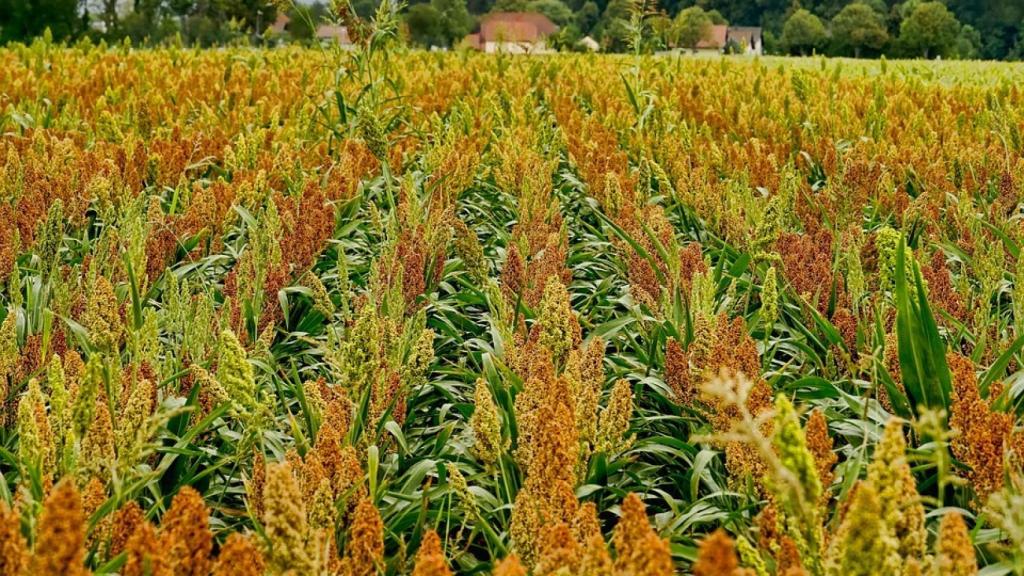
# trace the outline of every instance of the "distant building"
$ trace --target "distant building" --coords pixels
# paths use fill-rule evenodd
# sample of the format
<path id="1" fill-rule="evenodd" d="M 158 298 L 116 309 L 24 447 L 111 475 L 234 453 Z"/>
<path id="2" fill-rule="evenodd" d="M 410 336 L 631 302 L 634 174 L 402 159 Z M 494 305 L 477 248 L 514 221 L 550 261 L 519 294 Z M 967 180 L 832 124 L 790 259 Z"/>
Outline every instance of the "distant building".
<path id="1" fill-rule="evenodd" d="M 713 25 L 707 37 L 698 42 L 695 51 L 706 53 L 719 53 L 726 52 L 753 55 L 763 55 L 763 36 L 761 27 L 752 27 L 717 25 Z"/>
<path id="2" fill-rule="evenodd" d="M 270 28 L 272 33 L 277 34 L 283 34 L 286 32 L 288 24 L 290 23 L 290 18 L 286 14 L 279 12 L 275 21 Z"/>
<path id="3" fill-rule="evenodd" d="M 719 53 L 723 51 L 726 45 L 728 27 L 724 25 L 713 25 L 709 33 L 702 39 L 698 42 L 694 49 L 697 52 L 710 52 Z"/>
<path id="4" fill-rule="evenodd" d="M 501 12 L 485 15 L 480 22 L 480 31 L 465 37 L 464 45 L 489 53 L 498 52 L 520 54 L 550 52 L 547 39 L 558 31 L 558 26 L 545 16 L 539 13 L 517 12 Z"/>
<path id="5" fill-rule="evenodd" d="M 596 40 L 589 36 L 585 36 L 585 37 L 578 41 L 577 45 L 583 49 L 590 52 L 596 52 L 600 50 L 600 45 Z"/>
<path id="6" fill-rule="evenodd" d="M 329 24 L 320 24 L 315 31 L 316 40 L 336 42 L 342 46 L 353 46 L 345 26 Z M 283 35 L 288 32 L 290 24 L 290 18 L 284 14 L 278 14 L 276 21 L 271 26 L 271 32 L 277 35 Z"/>
<path id="7" fill-rule="evenodd" d="M 726 42 L 726 46 L 734 45 L 738 47 L 739 53 L 751 55 L 763 55 L 763 35 L 761 27 L 745 27 L 737 26 L 727 28 Z"/>
<path id="8" fill-rule="evenodd" d="M 352 45 L 346 26 L 334 25 L 330 25 L 322 24 L 316 28 L 316 38 L 322 41 L 326 40 L 331 41 L 335 41 L 339 44 L 345 46 Z"/>

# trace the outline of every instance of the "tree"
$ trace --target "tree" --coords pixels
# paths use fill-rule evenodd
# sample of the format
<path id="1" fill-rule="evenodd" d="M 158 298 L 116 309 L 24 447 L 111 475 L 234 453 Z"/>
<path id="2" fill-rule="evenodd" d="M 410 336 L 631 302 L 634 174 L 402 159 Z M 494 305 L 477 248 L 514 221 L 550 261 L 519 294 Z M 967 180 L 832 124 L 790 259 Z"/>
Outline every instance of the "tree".
<path id="1" fill-rule="evenodd" d="M 717 10 L 712 9 L 707 11 L 706 13 L 713 25 L 727 25 L 728 22 L 722 14 Z"/>
<path id="2" fill-rule="evenodd" d="M 799 9 L 788 18 L 784 25 L 781 40 L 783 47 L 791 53 L 797 52 L 804 56 L 809 52 L 821 47 L 827 39 L 827 31 L 819 18 L 805 9 Z"/>
<path id="3" fill-rule="evenodd" d="M 78 9 L 78 0 L 0 0 L 0 43 L 11 41 L 27 41 L 42 34 L 48 27 L 55 40 L 67 39 L 78 32 L 81 20 Z"/>
<path id="4" fill-rule="evenodd" d="M 287 27 L 288 34 L 293 41 L 312 41 L 316 35 L 316 26 L 320 19 L 314 12 L 312 8 L 300 4 L 296 4 L 288 13 L 289 21 Z"/>
<path id="5" fill-rule="evenodd" d="M 651 32 L 649 40 L 653 45 L 653 50 L 659 50 L 671 47 L 672 43 L 674 24 L 673 20 L 663 13 L 658 13 L 647 18 L 647 25 Z"/>
<path id="6" fill-rule="evenodd" d="M 449 46 L 453 45 L 467 35 L 473 27 L 473 20 L 468 11 L 466 0 L 431 0 L 431 4 L 438 13 L 440 18 L 440 35 L 444 45 Z"/>
<path id="7" fill-rule="evenodd" d="M 379 0 L 352 0 L 351 5 L 353 10 L 357 16 L 365 20 L 369 20 L 374 17 L 379 6 Z"/>
<path id="8" fill-rule="evenodd" d="M 527 10 L 531 12 L 536 12 L 545 15 L 554 23 L 560 26 L 567 24 L 572 20 L 573 14 L 569 7 L 561 0 L 531 0 L 527 6 Z"/>
<path id="9" fill-rule="evenodd" d="M 880 50 L 889 39 L 883 17 L 868 5 L 858 2 L 845 6 L 835 17 L 832 21 L 832 35 L 837 45 L 846 50 L 852 49 L 855 57 L 859 57 L 862 49 Z"/>
<path id="10" fill-rule="evenodd" d="M 632 14 L 633 4 L 630 0 L 610 0 L 603 13 L 595 29 L 605 50 L 615 52 L 622 52 L 629 48 L 630 27 L 629 22 Z"/>
<path id="11" fill-rule="evenodd" d="M 712 20 L 700 6 L 692 6 L 681 11 L 676 17 L 672 37 L 678 45 L 696 51 L 697 44 L 711 35 L 712 29 Z"/>
<path id="12" fill-rule="evenodd" d="M 575 15 L 576 24 L 583 34 L 588 34 L 599 21 L 601 16 L 600 9 L 594 1 L 588 0 Z"/>
<path id="13" fill-rule="evenodd" d="M 134 45 L 156 44 L 174 37 L 179 33 L 178 20 L 162 0 L 136 0 L 132 11 L 124 16 L 120 22 L 119 33 L 131 39 Z"/>
<path id="14" fill-rule="evenodd" d="M 443 41 L 441 15 L 433 5 L 428 3 L 420 3 L 409 7 L 405 18 L 412 41 L 417 44 L 424 46 L 436 45 Z"/>
<path id="15" fill-rule="evenodd" d="M 528 8 L 528 0 L 496 0 L 491 9 L 492 12 L 525 12 Z"/>
<path id="16" fill-rule="evenodd" d="M 975 59 L 980 55 L 982 43 L 982 39 L 980 34 L 976 29 L 969 25 L 963 25 L 956 43 L 955 51 L 958 58 L 963 59 Z"/>
<path id="17" fill-rule="evenodd" d="M 955 47 L 960 31 L 960 25 L 956 18 L 945 5 L 937 1 L 920 3 L 907 18 L 900 25 L 900 42 L 909 53 L 921 55 L 925 58 L 935 55 L 947 54 Z"/>

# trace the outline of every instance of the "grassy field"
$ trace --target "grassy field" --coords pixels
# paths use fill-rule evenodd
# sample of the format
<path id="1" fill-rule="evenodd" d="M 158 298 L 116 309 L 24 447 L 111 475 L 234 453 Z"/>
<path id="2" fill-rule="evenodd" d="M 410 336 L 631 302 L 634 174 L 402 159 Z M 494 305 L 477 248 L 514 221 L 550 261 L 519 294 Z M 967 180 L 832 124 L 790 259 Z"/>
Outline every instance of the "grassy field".
<path id="1" fill-rule="evenodd" d="M 570 55 L 536 58 L 406 52 L 386 26 L 372 31 L 358 50 L 155 49 L 35 44 L 0 51 L 0 575 L 523 574 L 654 576 L 690 572 L 701 575 L 1024 574 L 1023 381 L 1024 297 L 1020 196 L 1024 187 L 1024 66 L 1012 64 Z"/>

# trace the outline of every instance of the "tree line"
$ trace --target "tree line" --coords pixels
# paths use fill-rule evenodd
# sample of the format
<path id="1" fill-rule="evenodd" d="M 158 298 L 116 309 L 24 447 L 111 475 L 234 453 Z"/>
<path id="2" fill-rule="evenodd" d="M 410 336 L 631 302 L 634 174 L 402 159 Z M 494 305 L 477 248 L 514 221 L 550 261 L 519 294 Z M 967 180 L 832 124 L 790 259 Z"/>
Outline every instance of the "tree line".
<path id="1" fill-rule="evenodd" d="M 596 39 L 606 51 L 623 51 L 629 46 L 631 17 L 640 9 L 645 15 L 645 51 L 696 47 L 715 25 L 762 26 L 766 53 L 819 54 L 860 57 L 868 56 L 972 58 L 1024 60 L 1024 2 L 1018 0 L 658 0 L 657 5 L 648 0 L 411 0 L 403 15 L 408 41 L 421 46 L 455 47 L 474 28 L 479 17 L 491 12 L 526 11 L 543 13 L 561 27 L 554 46 L 572 48 L 586 35 Z M 281 12 L 292 18 L 284 40 L 308 42 L 315 38 L 314 26 L 334 10 L 322 3 L 293 3 L 287 0 L 0 0 L 0 42 L 26 41 L 48 30 L 56 40 L 73 40 L 83 37 L 116 41 L 128 38 L 137 43 L 158 43 L 172 40 L 204 46 L 237 42 L 281 41 L 268 34 L 268 28 Z M 380 0 L 351 0 L 351 10 L 369 19 Z"/>

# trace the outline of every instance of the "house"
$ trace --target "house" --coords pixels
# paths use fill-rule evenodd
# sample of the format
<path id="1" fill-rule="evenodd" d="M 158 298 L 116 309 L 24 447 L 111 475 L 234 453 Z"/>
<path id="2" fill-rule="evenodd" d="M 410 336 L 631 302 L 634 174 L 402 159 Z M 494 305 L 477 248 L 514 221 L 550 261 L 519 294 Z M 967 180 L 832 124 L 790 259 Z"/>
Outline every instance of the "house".
<path id="1" fill-rule="evenodd" d="M 600 50 L 600 46 L 598 42 L 590 36 L 586 36 L 577 42 L 577 46 L 584 50 L 588 52 L 596 52 Z"/>
<path id="2" fill-rule="evenodd" d="M 317 26 L 315 33 L 316 39 L 322 42 L 335 42 L 344 47 L 353 46 L 345 26 L 324 23 Z M 288 32 L 290 24 L 290 18 L 284 14 L 278 14 L 277 18 L 270 28 L 272 33 L 278 36 L 283 36 Z"/>
<path id="3" fill-rule="evenodd" d="M 546 39 L 558 31 L 558 26 L 542 14 L 525 12 L 499 12 L 486 15 L 480 20 L 480 31 L 466 37 L 464 45 L 489 53 L 497 52 L 518 54 L 550 52 Z"/>
<path id="4" fill-rule="evenodd" d="M 713 25 L 705 38 L 701 39 L 694 48 L 694 52 L 719 53 L 723 51 L 726 45 L 727 32 L 728 27 L 724 25 Z"/>
<path id="5" fill-rule="evenodd" d="M 322 24 L 316 28 L 316 38 L 321 41 L 334 41 L 343 46 L 348 46 L 352 45 L 346 26 Z"/>
<path id="6" fill-rule="evenodd" d="M 282 35 L 286 32 L 288 24 L 290 23 L 290 18 L 286 14 L 279 12 L 275 21 L 271 26 L 270 29 L 273 34 Z"/>
<path id="7" fill-rule="evenodd" d="M 737 46 L 739 54 L 756 55 L 763 55 L 763 35 L 761 27 L 749 27 L 737 26 L 735 27 L 728 27 L 726 35 L 726 46 Z"/>
<path id="8" fill-rule="evenodd" d="M 698 53 L 721 53 L 725 52 L 752 55 L 761 55 L 763 51 L 763 36 L 761 27 L 752 27 L 717 25 L 713 25 L 708 35 L 697 44 L 694 51 Z"/>

